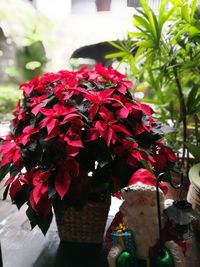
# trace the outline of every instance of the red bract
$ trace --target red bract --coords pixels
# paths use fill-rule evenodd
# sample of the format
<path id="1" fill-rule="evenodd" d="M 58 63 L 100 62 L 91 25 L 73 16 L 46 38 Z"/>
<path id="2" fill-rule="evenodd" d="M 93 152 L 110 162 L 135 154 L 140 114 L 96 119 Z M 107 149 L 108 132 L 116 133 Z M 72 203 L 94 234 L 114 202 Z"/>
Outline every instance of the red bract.
<path id="1" fill-rule="evenodd" d="M 141 162 L 143 159 L 141 155 L 139 150 L 138 149 L 138 144 L 136 142 L 124 139 L 123 142 L 123 147 L 124 151 L 128 152 L 127 161 L 127 163 L 135 167 L 138 165 L 138 162 Z"/>
<path id="2" fill-rule="evenodd" d="M 10 189 L 10 196 L 12 201 L 14 201 L 14 198 L 17 192 L 19 192 L 22 188 L 20 181 L 17 179 L 11 184 Z"/>
<path id="3" fill-rule="evenodd" d="M 69 189 L 70 184 L 71 180 L 71 177 L 77 177 L 79 172 L 79 166 L 77 162 L 72 158 L 69 158 L 65 161 L 63 161 L 59 162 L 58 167 L 58 172 L 55 181 L 55 188 L 58 194 L 60 195 L 61 199 L 66 195 Z"/>
<path id="4" fill-rule="evenodd" d="M 34 78 L 29 82 L 23 84 L 22 83 L 20 87 L 24 92 L 24 94 L 28 96 L 29 95 L 34 91 L 35 91 L 39 93 L 44 93 L 46 92 L 46 88 L 41 84 L 38 76 L 37 76 Z"/>
<path id="5" fill-rule="evenodd" d="M 19 100 L 16 106 L 15 110 L 13 110 L 13 115 L 16 117 L 11 121 L 13 122 L 11 122 L 13 126 L 17 126 L 15 125 L 20 121 L 24 121 L 26 117 L 26 111 L 22 109 L 20 105 L 20 101 Z"/>
<path id="6" fill-rule="evenodd" d="M 43 103 L 42 103 L 47 97 L 48 96 L 44 95 L 39 97 L 34 97 L 30 98 L 31 103 L 28 105 L 33 108 L 31 109 L 33 110 L 31 110 L 34 115 L 37 115 L 42 107 Z"/>
<path id="7" fill-rule="evenodd" d="M 81 206 L 92 196 L 100 194 L 105 190 L 107 194 L 115 193 L 127 184 L 136 171 L 142 168 L 152 171 L 155 175 L 164 170 L 169 173 L 175 164 L 176 158 L 173 152 L 162 141 L 162 136 L 158 132 L 160 126 L 153 117 L 153 111 L 151 107 L 134 98 L 132 94 L 132 82 L 127 80 L 125 76 L 111 67 L 105 68 L 101 65 L 97 65 L 93 70 L 81 69 L 76 72 L 64 70 L 54 73 L 47 73 L 40 77 L 36 77 L 30 81 L 19 86 L 24 92 L 24 97 L 13 112 L 12 130 L 0 144 L 0 179 L 9 174 L 8 178 L 4 184 L 6 190 L 10 195 L 13 202 L 20 206 L 23 200 L 29 207 L 27 213 L 31 221 L 32 227 L 38 223 L 44 233 L 48 227 L 52 217 L 52 204 L 59 208 L 72 205 Z"/>
<path id="8" fill-rule="evenodd" d="M 138 106 L 132 103 L 126 103 L 125 106 L 124 106 L 118 110 L 117 114 L 118 114 L 121 119 L 126 119 L 130 113 L 132 115 L 137 119 L 140 119 L 142 115 L 141 112 L 141 110 L 137 107 Z"/>
<path id="9" fill-rule="evenodd" d="M 44 115 L 45 115 L 44 119 L 40 122 L 40 126 L 41 128 L 46 127 L 47 129 L 48 134 L 50 134 L 53 129 L 57 127 L 60 122 L 59 119 L 59 117 L 64 116 L 62 122 L 61 120 L 61 124 L 63 124 L 79 115 L 72 113 L 77 110 L 74 108 L 66 108 L 62 105 L 58 104 L 55 104 L 52 108 L 52 109 L 43 108 L 39 111 Z"/>
<path id="10" fill-rule="evenodd" d="M 33 173 L 32 174 L 32 183 L 33 189 L 31 191 L 32 196 L 35 204 L 37 205 L 41 198 L 45 196 L 46 196 L 48 189 L 48 181 L 50 174 L 50 172 L 49 171 L 43 172 L 41 170 L 37 170 Z"/>
<path id="11" fill-rule="evenodd" d="M 113 116 L 111 112 L 108 112 L 110 111 L 103 107 L 100 110 L 99 115 L 101 116 L 102 120 L 100 120 L 95 123 L 95 128 L 98 129 L 100 136 L 104 139 L 105 139 L 107 145 L 109 146 L 110 144 L 110 142 L 114 144 L 115 142 L 119 140 L 117 133 L 123 133 L 127 135 L 127 136 L 131 136 L 131 134 L 127 131 L 125 127 L 119 123 L 118 122 Z"/>
<path id="12" fill-rule="evenodd" d="M 99 77 L 103 77 L 108 80 L 109 80 L 114 83 L 122 81 L 126 76 L 120 73 L 116 70 L 111 67 L 107 69 L 104 68 L 101 64 L 97 64 L 95 69 L 98 74 L 100 74 Z"/>
<path id="13" fill-rule="evenodd" d="M 30 195 L 30 199 L 29 201 L 32 208 L 36 215 L 42 218 L 47 218 L 47 217 L 50 213 L 52 209 L 52 200 L 48 198 L 48 196 L 47 191 L 44 195 L 43 193 L 38 203 L 36 203 L 34 199 L 33 193 L 31 190 Z M 45 233 L 44 231 L 43 233 Z M 42 228 L 41 229 L 42 231 Z"/>
<path id="14" fill-rule="evenodd" d="M 27 126 L 23 129 L 23 133 L 20 135 L 19 139 L 19 143 L 20 143 L 24 145 L 25 145 L 30 141 L 31 135 L 35 134 L 35 133 L 39 132 L 39 129 L 33 128 L 32 130 L 31 126 Z"/>
<path id="15" fill-rule="evenodd" d="M 7 140 L 3 141 L 0 147 L 0 153 L 2 156 L 1 162 L 0 163 L 0 167 L 1 167 L 9 163 L 14 163 L 17 167 L 18 165 L 18 163 L 21 157 L 20 148 L 14 141 L 10 141 Z"/>
<path id="16" fill-rule="evenodd" d="M 105 91 L 89 92 L 91 91 L 87 92 L 86 91 L 85 98 L 88 100 L 92 103 L 93 103 L 89 108 L 89 117 L 92 121 L 93 120 L 101 105 L 111 103 L 111 101 L 114 99 L 110 97 L 114 90 L 115 89 L 109 89 Z"/>
<path id="17" fill-rule="evenodd" d="M 175 163 L 177 159 L 174 153 L 170 148 L 165 146 L 163 143 L 160 142 L 159 141 L 155 147 L 153 147 L 153 157 L 155 161 L 155 167 L 161 170 L 164 170 L 169 164 L 170 163 Z"/>
<path id="18" fill-rule="evenodd" d="M 141 102 L 137 100 L 136 103 L 135 109 L 141 110 L 145 115 L 151 116 L 153 114 L 153 110 L 152 109 L 149 105 L 142 103 Z"/>

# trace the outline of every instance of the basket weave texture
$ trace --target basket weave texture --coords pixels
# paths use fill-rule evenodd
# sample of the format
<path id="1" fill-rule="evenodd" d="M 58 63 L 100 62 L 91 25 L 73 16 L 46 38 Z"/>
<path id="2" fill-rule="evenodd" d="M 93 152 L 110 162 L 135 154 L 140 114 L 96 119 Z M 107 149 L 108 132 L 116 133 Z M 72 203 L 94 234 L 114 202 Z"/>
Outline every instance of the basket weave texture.
<path id="1" fill-rule="evenodd" d="M 62 241 L 74 242 L 87 243 L 100 243 L 102 242 L 109 210 L 111 201 L 110 197 L 104 202 L 89 202 L 85 205 L 81 211 L 78 211 L 71 207 L 66 210 L 62 216 L 58 216 L 55 212 L 55 215 L 58 231 L 59 236 Z"/>

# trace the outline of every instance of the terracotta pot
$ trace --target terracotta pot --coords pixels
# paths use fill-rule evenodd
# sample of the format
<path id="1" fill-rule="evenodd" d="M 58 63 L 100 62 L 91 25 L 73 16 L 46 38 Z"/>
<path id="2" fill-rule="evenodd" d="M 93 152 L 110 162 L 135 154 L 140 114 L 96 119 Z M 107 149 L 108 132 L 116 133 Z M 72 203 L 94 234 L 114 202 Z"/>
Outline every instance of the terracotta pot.
<path id="1" fill-rule="evenodd" d="M 111 1 L 112 0 L 96 0 L 96 5 L 97 11 L 110 11 Z"/>

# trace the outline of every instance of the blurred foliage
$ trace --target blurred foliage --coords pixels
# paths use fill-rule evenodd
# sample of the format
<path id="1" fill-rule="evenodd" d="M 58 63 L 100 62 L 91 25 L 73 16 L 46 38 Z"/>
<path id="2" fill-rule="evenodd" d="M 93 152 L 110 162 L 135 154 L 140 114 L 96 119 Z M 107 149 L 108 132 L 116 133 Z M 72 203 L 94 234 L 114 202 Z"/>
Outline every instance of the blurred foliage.
<path id="1" fill-rule="evenodd" d="M 22 95 L 22 91 L 18 90 L 16 90 L 15 85 L 11 84 L 7 84 L 9 85 L 0 85 L 0 119 L 9 119 L 11 116 L 11 112 L 15 107 L 18 101 Z"/>
<path id="2" fill-rule="evenodd" d="M 40 14 L 29 2 L 22 0 L 0 0 L 0 24 L 4 34 L 6 38 L 6 45 L 12 47 L 15 52 L 14 58 L 10 60 L 11 64 L 3 69 L 3 70 L 11 79 L 17 83 L 23 82 L 32 78 L 37 74 L 44 71 L 47 60 L 45 48 L 45 45 L 48 41 L 53 24 L 50 20 Z"/>
<path id="3" fill-rule="evenodd" d="M 17 53 L 18 65 L 21 66 L 20 71 L 21 69 L 21 73 L 24 78 L 24 80 L 28 80 L 32 79 L 35 75 L 42 73 L 44 67 L 47 61 L 45 50 L 43 43 L 41 41 L 37 41 L 27 46 L 25 46 L 19 49 L 18 49 Z"/>
<path id="4" fill-rule="evenodd" d="M 0 0 L 0 24 L 6 36 L 11 38 L 15 42 L 17 46 L 24 46 L 29 45 L 38 40 L 44 41 L 48 39 L 50 35 L 52 28 L 54 24 L 51 20 L 42 15 L 34 8 L 32 4 L 27 1 L 23 0 Z"/>
<path id="5" fill-rule="evenodd" d="M 0 119 L 9 119 L 12 111 L 16 104 L 21 94 L 22 93 L 17 89 L 20 82 L 21 83 L 31 79 L 36 75 L 45 71 L 45 67 L 48 60 L 46 55 L 46 51 L 45 47 L 47 43 L 51 43 L 51 30 L 54 25 L 53 22 L 39 13 L 30 2 L 23 0 L 0 0 L 0 83 Z"/>

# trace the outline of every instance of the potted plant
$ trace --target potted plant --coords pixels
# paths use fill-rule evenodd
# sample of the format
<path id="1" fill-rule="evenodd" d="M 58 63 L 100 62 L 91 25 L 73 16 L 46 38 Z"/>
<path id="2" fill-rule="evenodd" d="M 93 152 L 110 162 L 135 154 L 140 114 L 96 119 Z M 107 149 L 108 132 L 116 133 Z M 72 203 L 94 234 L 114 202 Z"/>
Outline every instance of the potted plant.
<path id="1" fill-rule="evenodd" d="M 136 78 L 137 91 L 144 93 L 143 101 L 153 104 L 158 119 L 163 122 L 167 123 L 175 129 L 174 133 L 169 136 L 165 136 L 170 144 L 178 151 L 179 165 L 185 177 L 187 176 L 191 161 L 187 147 L 190 144 L 199 145 L 200 99 L 200 93 L 199 86 L 200 80 L 199 71 L 200 31 L 199 20 L 200 16 L 199 7 L 196 0 L 171 1 L 161 0 L 159 10 L 152 10 L 149 5 L 147 0 L 139 0 L 142 8 L 135 9 L 133 20 L 133 30 L 127 33 L 127 39 L 117 43 L 112 43 L 119 51 L 118 53 L 107 55 L 107 58 L 117 58 L 126 65 L 129 70 L 129 75 Z"/>
<path id="2" fill-rule="evenodd" d="M 52 209 L 53 205 L 60 226 L 65 211 L 80 210 L 89 203 L 106 202 L 107 197 L 127 185 L 130 178 L 134 172 L 141 168 L 145 168 L 156 175 L 160 172 L 168 172 L 175 167 L 176 158 L 172 149 L 163 143 L 162 138 L 167 128 L 154 120 L 152 108 L 136 99 L 131 94 L 132 83 L 126 80 L 126 77 L 111 67 L 107 69 L 97 64 L 94 70 L 81 69 L 76 72 L 64 70 L 54 73 L 47 73 L 40 77 L 36 77 L 30 81 L 21 85 L 20 88 L 23 92 L 23 98 L 14 111 L 14 118 L 11 123 L 11 130 L 7 137 L 1 140 L 0 149 L 0 181 L 8 174 L 7 180 L 3 183 L 5 188 L 4 199 L 9 194 L 13 203 L 19 208 L 24 204 L 28 205 L 27 214 L 32 227 L 39 226 L 44 234 L 47 232 L 53 216 Z M 92 221 L 97 222 L 92 215 L 88 217 L 93 212 L 89 209 L 88 215 L 84 217 L 88 225 Z M 96 215 L 101 212 L 95 208 Z M 108 210 L 102 212 L 107 216 Z M 68 231 L 72 231 L 68 224 Z M 68 213 L 67 218 L 71 217 Z"/>

